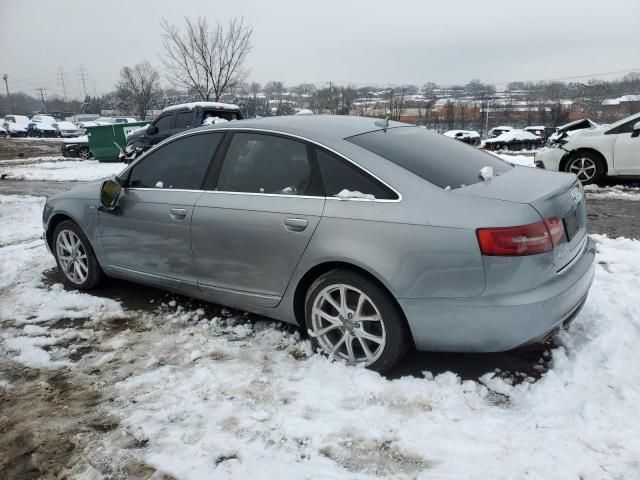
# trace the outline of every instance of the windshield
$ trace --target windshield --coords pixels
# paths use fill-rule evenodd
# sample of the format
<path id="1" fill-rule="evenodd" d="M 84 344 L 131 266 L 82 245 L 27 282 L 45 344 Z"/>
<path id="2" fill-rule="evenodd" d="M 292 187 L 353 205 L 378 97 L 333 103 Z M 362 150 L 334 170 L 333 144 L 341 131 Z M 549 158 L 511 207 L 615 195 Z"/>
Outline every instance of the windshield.
<path id="1" fill-rule="evenodd" d="M 482 152 L 474 147 L 419 127 L 400 127 L 370 132 L 345 139 L 400 166 L 435 185 L 445 189 L 449 188 L 453 189 L 477 183 L 481 180 L 479 173 L 484 167 L 492 167 L 494 175 L 499 175 L 514 167 L 492 155 Z"/>

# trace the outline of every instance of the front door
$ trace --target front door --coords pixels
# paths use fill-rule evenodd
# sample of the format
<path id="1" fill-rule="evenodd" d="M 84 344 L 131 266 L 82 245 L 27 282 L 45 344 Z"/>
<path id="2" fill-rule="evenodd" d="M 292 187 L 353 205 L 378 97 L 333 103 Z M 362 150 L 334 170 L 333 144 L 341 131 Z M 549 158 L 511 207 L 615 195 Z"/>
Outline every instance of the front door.
<path id="1" fill-rule="evenodd" d="M 144 277 L 155 283 L 168 284 L 198 284 L 191 249 L 191 236 L 190 229 L 195 202 L 202 194 L 202 185 L 209 165 L 223 134 L 207 132 L 182 137 L 166 144 L 140 159 L 124 175 L 126 183 L 115 210 L 109 212 L 99 211 L 99 219 L 103 246 L 110 269 Z"/>
<path id="2" fill-rule="evenodd" d="M 231 305 L 243 305 L 250 304 L 273 308 L 278 304 L 303 253 L 321 217 L 325 202 L 316 170 L 313 166 L 305 143 L 289 138 L 267 134 L 238 132 L 233 134 L 222 163 L 215 190 L 203 194 L 196 202 L 192 224 L 192 244 L 200 288 L 214 300 Z"/>
<path id="3" fill-rule="evenodd" d="M 640 119 L 637 118 L 619 127 L 619 133 L 615 134 L 616 138 L 614 146 L 614 168 L 619 174 L 626 175 L 635 175 L 640 174 L 640 131 L 633 131 L 633 127 Z"/>

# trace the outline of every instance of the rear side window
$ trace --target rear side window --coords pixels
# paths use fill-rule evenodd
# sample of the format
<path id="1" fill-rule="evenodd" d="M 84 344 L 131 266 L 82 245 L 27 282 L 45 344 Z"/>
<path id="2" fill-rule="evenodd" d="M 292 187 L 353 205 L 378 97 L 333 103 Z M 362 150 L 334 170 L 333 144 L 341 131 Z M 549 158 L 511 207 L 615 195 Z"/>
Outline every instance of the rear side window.
<path id="1" fill-rule="evenodd" d="M 226 152 L 218 183 L 217 189 L 221 191 L 295 195 L 308 195 L 313 193 L 311 166 L 308 158 L 306 144 L 291 139 L 265 134 L 241 133 L 235 133 Z"/>
<path id="2" fill-rule="evenodd" d="M 499 175 L 514 167 L 494 156 L 483 152 L 473 147 L 419 127 L 398 127 L 385 130 L 380 130 L 351 137 L 347 140 L 400 166 L 433 184 L 442 188 L 449 188 L 453 189 L 468 185 L 474 184 L 480 181 L 479 171 L 484 167 L 488 166 L 493 168 L 494 175 Z"/>
<path id="3" fill-rule="evenodd" d="M 206 172 L 218 145 L 224 133 L 219 132 L 205 134 L 191 135 L 176 140 L 163 146 L 152 152 L 134 166 L 129 177 L 129 187 L 136 188 L 181 189 L 198 190 L 202 188 Z"/>
<path id="4" fill-rule="evenodd" d="M 167 130 L 171 128 L 172 128 L 172 119 L 173 115 L 172 114 L 168 114 L 161 117 L 155 122 L 155 126 L 157 127 L 159 131 Z"/>
<path id="5" fill-rule="evenodd" d="M 193 125 L 193 121 L 194 114 L 190 110 L 186 112 L 178 112 L 176 119 L 176 128 L 180 129 L 191 128 Z"/>
<path id="6" fill-rule="evenodd" d="M 336 195 L 344 189 L 365 194 L 371 194 L 377 199 L 398 199 L 397 195 L 388 188 L 354 165 L 322 149 L 316 149 L 316 155 L 324 186 L 326 196 L 331 197 Z"/>

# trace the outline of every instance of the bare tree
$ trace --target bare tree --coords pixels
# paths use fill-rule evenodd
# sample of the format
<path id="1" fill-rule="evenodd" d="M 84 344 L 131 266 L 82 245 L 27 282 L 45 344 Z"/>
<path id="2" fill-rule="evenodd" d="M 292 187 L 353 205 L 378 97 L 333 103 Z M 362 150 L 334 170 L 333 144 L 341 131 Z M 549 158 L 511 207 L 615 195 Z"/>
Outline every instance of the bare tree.
<path id="1" fill-rule="evenodd" d="M 159 93 L 159 73 L 148 61 L 144 61 L 132 67 L 122 67 L 120 74 L 120 79 L 116 87 L 119 99 L 140 118 L 145 119 L 147 112 L 151 109 L 152 103 L 156 98 Z"/>
<path id="2" fill-rule="evenodd" d="M 219 23 L 214 28 L 210 28 L 206 18 L 199 17 L 196 21 L 185 17 L 186 29 L 184 33 L 165 19 L 162 19 L 163 39 L 166 55 L 163 59 L 168 78 L 174 85 L 191 90 L 195 90 L 204 101 L 213 100 L 218 101 L 223 94 L 239 85 L 246 76 L 243 66 L 246 57 L 251 50 L 251 37 L 253 30 L 251 26 L 245 25 L 243 18 L 233 18 L 226 27 Z"/>

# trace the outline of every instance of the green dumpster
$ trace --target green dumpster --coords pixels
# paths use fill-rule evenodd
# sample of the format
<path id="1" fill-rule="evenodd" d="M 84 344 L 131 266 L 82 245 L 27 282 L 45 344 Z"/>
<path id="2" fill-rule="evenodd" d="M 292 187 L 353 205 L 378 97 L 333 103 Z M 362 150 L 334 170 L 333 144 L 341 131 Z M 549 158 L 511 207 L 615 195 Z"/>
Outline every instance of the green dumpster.
<path id="1" fill-rule="evenodd" d="M 119 161 L 118 157 L 120 153 L 126 146 L 126 136 L 132 131 L 148 125 L 149 122 L 144 122 L 126 123 L 118 123 L 86 127 L 89 144 L 89 148 L 95 159 L 101 162 L 114 162 Z"/>

